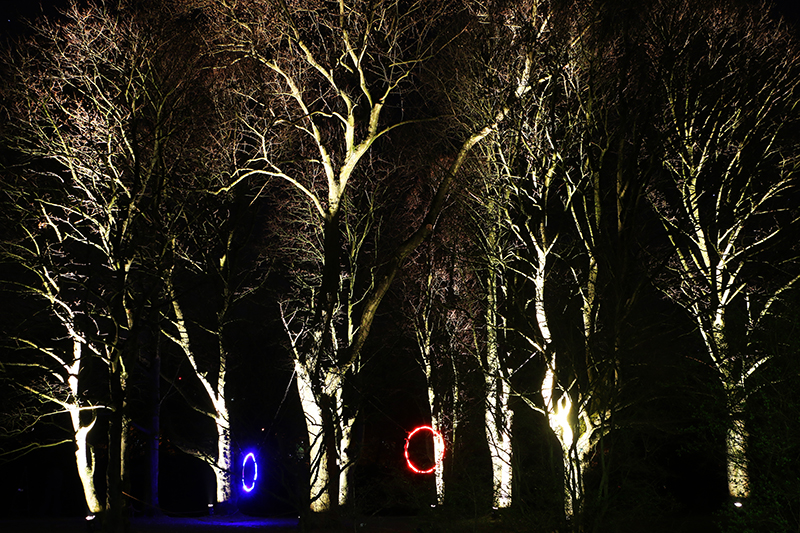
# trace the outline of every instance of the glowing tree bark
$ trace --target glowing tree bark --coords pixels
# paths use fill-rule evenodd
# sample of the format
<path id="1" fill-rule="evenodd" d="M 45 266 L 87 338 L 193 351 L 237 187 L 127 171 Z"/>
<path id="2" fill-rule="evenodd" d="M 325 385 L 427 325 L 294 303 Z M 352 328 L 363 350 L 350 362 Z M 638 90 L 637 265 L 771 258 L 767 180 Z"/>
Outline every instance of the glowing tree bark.
<path id="1" fill-rule="evenodd" d="M 506 508 L 511 506 L 513 481 L 512 444 L 513 412 L 509 403 L 511 397 L 510 382 L 505 358 L 501 357 L 500 326 L 499 300 L 500 296 L 501 272 L 500 264 L 494 255 L 490 255 L 487 272 L 485 317 L 486 321 L 486 362 L 484 370 L 486 385 L 485 429 L 492 463 L 492 481 L 493 505 L 497 508 Z M 486 249 L 494 251 L 501 248 L 499 234 L 499 210 L 495 202 L 490 200 L 488 212 L 489 226 L 486 238 Z"/>
<path id="2" fill-rule="evenodd" d="M 451 264 L 446 266 L 437 261 L 431 250 L 426 255 L 427 261 L 416 265 L 417 269 L 407 268 L 409 275 L 422 279 L 418 290 L 405 287 L 404 294 L 418 293 L 410 303 L 410 317 L 419 350 L 419 362 L 425 376 L 428 402 L 431 415 L 431 427 L 442 435 L 442 439 L 433 439 L 433 457 L 444 457 L 435 467 L 436 503 L 442 506 L 446 501 L 446 480 L 445 471 L 452 463 L 460 417 L 459 406 L 459 370 L 455 355 L 464 351 L 463 341 L 464 333 L 472 330 L 471 320 L 463 318 L 451 302 L 453 298 L 461 300 L 467 288 L 465 280 L 456 281 L 461 274 L 456 270 L 461 267 Z M 454 257 L 449 257 L 449 261 L 454 261 Z"/>
<path id="3" fill-rule="evenodd" d="M 357 329 L 365 336 L 370 324 L 352 322 L 357 299 L 341 285 L 347 275 L 353 287 L 360 272 L 343 270 L 342 247 L 351 258 L 358 258 L 357 243 L 342 234 L 343 210 L 352 176 L 374 142 L 398 124 L 382 127 L 381 120 L 386 101 L 410 73 L 409 67 L 390 65 L 390 57 L 406 50 L 376 47 L 375 39 L 386 37 L 397 45 L 393 24 L 402 21 L 382 6 L 342 5 L 332 13 L 322 8 L 320 24 L 334 36 L 335 54 L 307 39 L 307 29 L 318 24 L 281 2 L 270 15 L 274 20 L 272 25 L 263 25 L 264 13 L 254 13 L 248 20 L 233 10 L 229 14 L 245 32 L 244 39 L 231 45 L 231 50 L 249 55 L 275 77 L 268 83 L 271 90 L 279 91 L 280 120 L 287 134 L 305 137 L 315 155 L 300 148 L 301 156 L 288 163 L 275 140 L 275 130 L 250 126 L 256 152 L 240 174 L 242 180 L 255 175 L 284 179 L 313 204 L 313 209 L 303 228 L 312 247 L 313 278 L 306 281 L 313 289 L 283 314 L 292 343 L 298 390 L 306 418 L 311 469 L 310 508 L 317 513 L 335 508 L 340 496 L 334 496 L 335 485 L 342 485 L 341 499 L 346 498 L 346 482 L 339 482 L 339 470 L 349 459 L 342 456 L 349 449 L 351 422 L 342 419 L 344 406 L 339 395 L 344 377 L 357 368 L 360 346 L 353 346 Z M 261 40 L 265 31 L 283 36 L 289 49 L 252 46 Z M 322 88 L 323 100 L 307 91 L 313 83 Z M 384 69 L 384 75 L 374 81 L 371 73 L 374 68 Z M 350 88 L 341 77 L 354 76 L 358 83 Z"/>
<path id="4" fill-rule="evenodd" d="M 98 514 L 103 510 L 95 483 L 96 458 L 94 448 L 87 440 L 97 420 L 96 409 L 104 409 L 82 399 L 88 373 L 83 369 L 87 356 L 82 353 L 87 338 L 76 328 L 74 311 L 60 298 L 60 287 L 46 269 L 42 269 L 42 287 L 26 287 L 27 291 L 40 296 L 50 303 L 52 313 L 65 329 L 66 337 L 71 340 L 72 348 L 71 356 L 59 353 L 58 347 L 50 347 L 22 338 L 14 339 L 23 347 L 33 350 L 44 358 L 42 362 L 6 361 L 5 366 L 12 367 L 32 368 L 44 372 L 44 385 L 35 380 L 13 380 L 13 384 L 30 393 L 46 404 L 60 407 L 62 411 L 53 411 L 48 414 L 67 413 L 70 418 L 76 467 L 82 487 L 87 510 L 91 514 Z"/>
<path id="5" fill-rule="evenodd" d="M 533 331 L 527 338 L 535 353 L 543 354 L 546 365 L 540 391 L 549 425 L 560 445 L 563 460 L 565 516 L 576 531 L 584 527 L 584 473 L 598 443 L 611 429 L 620 391 L 619 358 L 628 341 L 622 338 L 642 285 L 649 281 L 642 275 L 634 281 L 624 279 L 621 273 L 633 270 L 638 261 L 637 226 L 632 222 L 643 206 L 643 187 L 649 173 L 641 142 L 636 136 L 636 127 L 643 115 L 635 92 L 625 86 L 635 67 L 621 60 L 627 44 L 607 39 L 578 14 L 573 21 L 561 57 L 564 67 L 553 73 L 551 92 L 546 92 L 522 126 L 529 176 L 509 180 L 519 209 L 529 217 L 523 226 L 512 214 L 507 220 L 519 243 L 524 243 L 517 255 L 518 272 L 533 288 L 531 325 L 520 332 Z M 576 339 L 556 327 L 555 308 L 579 309 L 581 336 Z M 541 108 L 554 108 L 558 118 L 543 116 Z M 605 495 L 608 489 L 601 484 L 599 496 Z M 558 322 L 563 323 L 563 312 L 558 312 Z"/>
<path id="6" fill-rule="evenodd" d="M 539 65 L 535 76 L 540 83 L 528 94 L 517 123 L 500 134 L 486 149 L 486 199 L 506 198 L 501 219 L 484 231 L 488 257 L 487 342 L 488 362 L 494 361 L 498 344 L 492 331 L 498 329 L 498 313 L 504 316 L 503 330 L 527 342 L 532 352 L 529 358 L 517 358 L 524 365 L 536 355 L 545 363 L 545 373 L 537 388 L 542 398 L 541 404 L 522 395 L 529 406 L 546 416 L 552 433 L 559 442 L 564 475 L 564 513 L 578 528 L 584 495 L 583 476 L 589 453 L 607 428 L 602 421 L 609 418 L 610 405 L 598 400 L 610 385 L 597 369 L 614 366 L 594 360 L 591 343 L 597 332 L 599 263 L 596 253 L 601 226 L 599 170 L 593 173 L 585 147 L 597 141 L 584 99 L 589 94 L 582 85 L 585 75 L 577 60 L 583 46 L 581 26 L 577 24 L 576 35 L 549 43 L 553 63 Z M 564 309 L 565 301 L 557 296 L 560 286 L 569 287 L 568 293 L 579 295 L 583 336 L 581 359 L 570 353 L 558 353 L 556 346 L 569 347 L 569 340 L 554 341 L 551 315 L 554 308 Z M 487 368 L 488 375 L 503 382 L 507 390 L 516 371 L 504 368 L 510 363 Z M 496 305 L 498 270 L 514 280 L 503 281 L 504 311 Z M 576 252 L 575 246 L 557 248 L 562 239 L 580 245 Z"/>
<path id="7" fill-rule="evenodd" d="M 551 15 L 544 4 L 537 4 L 531 11 L 513 14 L 527 20 L 541 40 L 534 39 L 526 45 L 525 76 L 537 81 L 530 86 L 519 84 L 516 90 L 518 104 L 510 115 L 509 123 L 490 138 L 482 147 L 482 187 L 476 194 L 480 204 L 475 217 L 485 260 L 485 284 L 486 358 L 483 367 L 486 383 L 485 431 L 492 461 L 494 507 L 508 508 L 513 502 L 513 463 L 512 434 L 513 412 L 510 405 L 512 389 L 511 379 L 516 371 L 509 366 L 519 359 L 505 353 L 507 342 L 502 342 L 501 336 L 508 336 L 512 330 L 530 342 L 535 355 L 548 358 L 552 378 L 556 362 L 544 308 L 544 286 L 547 264 L 557 237 L 545 222 L 559 203 L 551 187 L 559 160 L 558 148 L 548 143 L 548 118 L 544 110 L 552 105 L 556 81 L 545 63 L 535 63 L 530 59 L 543 50 L 553 53 L 555 44 L 544 37 L 552 31 Z M 532 284 L 536 295 L 526 302 L 521 302 L 509 284 L 509 276 L 518 276 Z M 507 308 L 528 313 L 535 306 L 535 320 L 527 329 L 508 317 Z M 492 83 L 477 76 L 471 83 L 485 86 Z M 543 394 L 553 394 L 556 384 L 551 380 Z M 544 412 L 541 407 L 529 401 L 536 410 Z M 521 364 L 529 362 L 532 357 L 524 357 Z M 525 174 L 519 177 L 520 168 Z"/>
<path id="8" fill-rule="evenodd" d="M 677 7 L 653 22 L 654 58 L 660 68 L 664 111 L 660 121 L 665 145 L 663 183 L 651 191 L 652 204 L 664 224 L 675 254 L 663 287 L 667 295 L 686 309 L 697 325 L 725 396 L 730 419 L 726 440 L 729 494 L 737 500 L 749 496 L 745 420 L 749 378 L 770 356 L 751 352 L 750 333 L 757 328 L 777 298 L 799 280 L 791 266 L 771 268 L 759 263 L 780 246 L 799 219 L 789 196 L 797 188 L 797 145 L 784 131 L 797 120 L 796 104 L 800 79 L 797 56 L 784 30 L 777 27 L 761 13 L 738 11 L 722 6 L 699 11 L 680 1 Z M 737 343 L 731 340 L 737 329 Z"/>
<path id="9" fill-rule="evenodd" d="M 207 193 L 225 181 L 224 172 L 217 175 L 214 171 L 225 167 L 225 154 L 222 161 L 214 154 L 202 160 L 213 179 L 203 183 L 196 177 L 195 182 L 202 192 L 198 198 L 190 194 L 184 200 L 187 204 L 181 211 L 186 217 L 179 225 L 188 230 L 176 233 L 166 262 L 171 265 L 163 277 L 167 299 L 171 310 L 163 314 L 170 325 L 161 331 L 182 353 L 202 388 L 204 398 L 198 401 L 185 388 L 193 385 L 186 382 L 173 383 L 193 410 L 209 418 L 214 424 L 213 448 L 190 444 L 180 444 L 181 449 L 208 464 L 215 475 L 215 503 L 221 505 L 216 512 L 225 512 L 234 498 L 233 474 L 234 470 L 230 415 L 227 389 L 230 363 L 228 326 L 239 302 L 259 288 L 262 274 L 254 274 L 260 263 L 243 269 L 238 260 L 241 250 L 238 235 L 249 216 L 243 195 Z M 222 133 L 216 132 L 219 144 L 227 146 L 236 135 L 232 130 Z M 201 298 L 203 312 L 184 303 L 191 298 Z M 202 287 L 203 295 L 198 295 L 194 287 Z M 209 335 L 214 339 L 212 343 L 204 342 Z"/>
<path id="10" fill-rule="evenodd" d="M 513 467 L 512 430 L 513 420 L 510 361 L 503 338 L 507 331 L 504 314 L 500 311 L 506 303 L 507 291 L 505 276 L 508 269 L 510 231 L 504 217 L 505 201 L 508 197 L 508 188 L 499 184 L 515 171 L 514 162 L 503 150 L 504 143 L 512 137 L 519 141 L 518 124 L 526 109 L 548 86 L 548 77 L 535 57 L 550 45 L 548 37 L 552 30 L 549 3 L 536 1 L 504 6 L 473 6 L 475 18 L 481 22 L 481 36 L 473 36 L 472 48 L 460 48 L 453 61 L 459 66 L 450 85 L 459 89 L 447 94 L 456 109 L 462 108 L 460 122 L 474 125 L 488 122 L 495 125 L 479 149 L 479 160 L 484 162 L 475 170 L 483 178 L 478 187 L 471 187 L 468 191 L 474 205 L 473 223 L 478 234 L 482 257 L 481 279 L 484 286 L 484 309 L 482 313 L 487 334 L 480 344 L 486 349 L 481 358 L 486 390 L 484 427 L 492 465 L 492 499 L 494 508 L 510 507 L 513 500 Z M 493 58 L 488 63 L 478 58 Z M 505 102 L 501 107 L 495 102 Z"/>
<path id="11" fill-rule="evenodd" d="M 174 316 L 170 320 L 177 334 L 176 336 L 167 331 L 163 333 L 179 347 L 190 364 L 206 395 L 213 409 L 209 411 L 197 406 L 193 407 L 213 420 L 216 430 L 216 452 L 213 457 L 199 450 L 193 454 L 204 461 L 209 463 L 212 468 L 215 478 L 216 503 L 223 504 L 230 501 L 233 495 L 232 485 L 233 471 L 233 457 L 230 421 L 226 392 L 227 372 L 227 352 L 223 345 L 220 328 L 217 332 L 218 337 L 218 359 L 214 362 L 216 366 L 216 373 L 213 380 L 209 378 L 210 372 L 204 371 L 194 350 L 184 313 L 173 285 L 171 271 L 165 280 Z"/>
<path id="12" fill-rule="evenodd" d="M 393 252 L 376 272 L 355 267 L 364 233 L 342 231 L 356 213 L 345 208 L 353 181 L 368 173 L 367 155 L 376 141 L 405 122 L 396 115 L 385 117 L 387 103 L 402 92 L 404 84 L 418 64 L 447 42 L 443 32 L 432 32 L 432 25 L 446 13 L 449 3 L 415 2 L 403 14 L 387 3 L 340 2 L 334 11 L 321 4 L 312 18 L 309 11 L 292 10 L 280 1 L 271 12 L 246 13 L 234 10 L 226 12 L 240 37 L 222 49 L 250 58 L 264 69 L 263 82 L 271 99 L 264 103 L 270 114 L 260 121 L 254 116 L 249 117 L 250 158 L 238 175 L 239 181 L 263 176 L 280 179 L 308 202 L 309 208 L 291 231 L 304 242 L 306 255 L 297 260 L 293 279 L 299 292 L 282 306 L 284 322 L 291 343 L 299 394 L 307 425 L 311 471 L 310 507 L 315 513 L 333 510 L 347 494 L 335 488 L 345 463 L 352 423 L 344 418 L 340 390 L 347 376 L 357 372 L 361 353 L 378 308 L 403 262 L 433 229 L 455 176 L 473 145 L 490 133 L 508 110 L 502 109 L 486 123 L 467 134 L 450 167 L 441 180 L 423 221 Z M 372 185 L 377 191 L 391 186 L 378 180 Z M 330 36 L 323 47 L 318 31 Z M 356 297 L 347 286 L 361 288 Z M 263 92 L 261 87 L 253 98 L 258 99 Z"/>
<path id="13" fill-rule="evenodd" d="M 44 21 L 36 27 L 31 41 L 6 65 L 11 76 L 4 99 L 11 126 L 6 130 L 9 148 L 30 158 L 32 164 L 20 171 L 27 187 L 20 197 L 29 202 L 35 224 L 27 229 L 39 244 L 36 253 L 56 267 L 42 273 L 50 286 L 69 285 L 58 297 L 66 306 L 56 310 L 57 319 L 67 331 L 75 324 L 71 340 L 82 343 L 83 358 L 88 352 L 105 366 L 105 377 L 94 382 L 108 387 L 109 435 L 106 479 L 107 497 L 103 509 L 105 528 L 111 532 L 125 529 L 123 490 L 127 481 L 126 452 L 130 421 L 127 417 L 128 372 L 139 354 L 139 329 L 161 282 L 150 267 L 159 262 L 159 233 L 153 227 L 166 216 L 161 210 L 166 176 L 174 178 L 183 146 L 171 152 L 173 138 L 191 131 L 177 127 L 179 103 L 186 94 L 182 76 L 191 65 L 177 48 L 167 51 L 158 44 L 163 28 L 137 13 L 91 4 L 84 8 L 72 5 L 60 22 Z"/>

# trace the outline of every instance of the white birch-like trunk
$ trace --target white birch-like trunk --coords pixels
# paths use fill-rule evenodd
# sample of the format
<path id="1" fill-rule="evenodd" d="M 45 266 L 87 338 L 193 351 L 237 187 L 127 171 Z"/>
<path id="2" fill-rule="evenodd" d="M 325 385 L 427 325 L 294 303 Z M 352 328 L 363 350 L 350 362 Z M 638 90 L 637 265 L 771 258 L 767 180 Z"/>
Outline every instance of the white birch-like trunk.
<path id="1" fill-rule="evenodd" d="M 425 363 L 426 376 L 428 385 L 427 388 L 428 398 L 431 414 L 431 425 L 432 429 L 443 437 L 440 439 L 433 437 L 434 457 L 436 462 L 434 471 L 437 505 L 441 505 L 445 504 L 446 488 L 444 477 L 444 465 L 446 460 L 448 460 L 445 441 L 444 413 L 440 410 L 435 409 L 436 392 L 434 388 L 431 374 L 432 370 L 429 358 Z M 455 413 L 452 413 L 452 429 L 451 446 L 454 438 L 457 425 L 455 417 Z M 458 393 L 456 384 L 454 382 L 453 387 L 453 398 L 456 399 Z"/>
<path id="2" fill-rule="evenodd" d="M 574 432 L 571 421 L 572 402 L 567 392 L 562 392 L 559 400 L 554 400 L 556 389 L 555 374 L 554 369 L 555 359 L 553 358 L 547 368 L 541 389 L 550 428 L 558 439 L 562 455 L 564 474 L 564 512 L 568 521 L 578 512 L 582 496 L 581 485 L 582 468 L 580 462 L 573 452 Z"/>
<path id="3" fill-rule="evenodd" d="M 510 408 L 508 402 L 510 393 L 503 379 L 494 379 L 489 391 L 491 404 L 487 407 L 485 414 L 485 423 L 492 465 L 493 506 L 497 508 L 509 508 L 512 503 L 512 495 L 513 467 L 512 460 L 513 454 L 511 434 L 513 421 L 513 412 Z"/>
<path id="4" fill-rule="evenodd" d="M 314 395 L 310 376 L 299 360 L 295 359 L 296 381 L 300 400 L 305 419 L 309 445 L 307 456 L 309 461 L 310 481 L 310 511 L 317 513 L 331 510 L 331 497 L 329 491 L 329 485 L 330 475 L 328 461 L 328 454 L 324 444 L 323 413 Z"/>
<path id="5" fill-rule="evenodd" d="M 354 459 L 350 451 L 350 447 L 352 440 L 352 434 L 354 425 L 348 421 L 344 421 L 341 428 L 341 436 L 339 440 L 340 459 L 339 468 L 339 505 L 344 506 L 348 503 L 349 493 L 349 471 Z"/>
<path id="6" fill-rule="evenodd" d="M 436 466 L 434 471 L 437 505 L 443 505 L 445 500 L 444 467 L 444 462 L 437 459 L 444 456 L 444 439 L 433 438 L 434 448 L 434 457 L 436 461 Z M 426 362 L 427 388 L 428 399 L 431 412 L 431 426 L 434 431 L 444 436 L 440 412 L 439 414 L 434 407 L 436 394 L 433 386 L 430 374 L 431 368 L 430 364 Z"/>
<path id="7" fill-rule="evenodd" d="M 217 452 L 215 461 L 211 464 L 207 458 L 203 458 L 212 468 L 215 478 L 215 493 L 216 503 L 220 504 L 230 501 L 233 495 L 233 455 L 231 441 L 231 432 L 229 414 L 225 394 L 227 374 L 227 354 L 222 344 L 222 338 L 219 339 L 219 357 L 216 386 L 207 378 L 207 374 L 200 370 L 191 345 L 191 341 L 182 310 L 174 292 L 170 278 L 166 282 L 175 315 L 174 325 L 178 331 L 178 336 L 166 335 L 181 348 L 191 365 L 196 376 L 201 383 L 214 409 L 213 414 L 209 413 L 215 424 L 217 439 Z"/>
<path id="8" fill-rule="evenodd" d="M 430 340 L 430 330 L 428 321 L 429 317 L 425 316 L 421 325 L 422 331 L 418 331 L 418 338 L 426 380 L 427 395 L 431 418 L 431 427 L 442 436 L 442 440 L 434 437 L 434 456 L 436 463 L 434 473 L 437 505 L 443 505 L 445 501 L 445 494 L 446 490 L 444 476 L 444 464 L 448 459 L 445 447 L 446 436 L 444 407 L 441 403 L 439 409 L 436 408 L 437 391 L 434 386 L 432 361 L 433 351 Z M 450 436 L 451 446 L 454 440 L 457 427 L 456 414 L 453 409 L 451 413 L 452 426 Z M 457 379 L 453 379 L 451 392 L 454 404 L 458 397 L 458 390 Z"/>
<path id="9" fill-rule="evenodd" d="M 217 410 L 217 415 L 215 419 L 217 434 L 217 457 L 214 470 L 216 487 L 216 503 L 222 503 L 232 500 L 232 488 L 233 458 L 230 435 L 230 424 L 227 409 L 224 403 Z"/>
<path id="10" fill-rule="evenodd" d="M 443 505 L 445 501 L 444 461 L 446 453 L 444 438 L 443 425 L 439 416 L 432 416 L 432 428 L 442 436 L 442 439 L 433 438 L 434 448 L 434 456 L 436 463 L 434 473 L 437 505 Z"/>
<path id="11" fill-rule="evenodd" d="M 221 329 L 218 333 L 218 351 L 219 355 L 216 390 L 211 389 L 211 384 L 204 378 L 206 389 L 211 397 L 215 410 L 215 421 L 217 433 L 217 455 L 215 467 L 216 497 L 216 502 L 221 504 L 232 500 L 233 494 L 233 454 L 231 442 L 231 433 L 230 420 L 226 396 L 227 370 L 227 352 L 224 347 Z M 224 313 L 220 313 L 219 324 L 223 323 Z"/>
<path id="12" fill-rule="evenodd" d="M 349 503 L 350 493 L 350 477 L 351 469 L 356 459 L 356 455 L 352 447 L 353 433 L 355 429 L 355 414 L 350 417 L 345 417 L 345 405 L 342 395 L 343 392 L 341 387 L 336 389 L 335 399 L 336 397 L 336 419 L 339 425 L 338 456 L 339 487 L 338 502 L 339 506 L 345 506 Z"/>
<path id="13" fill-rule="evenodd" d="M 442 438 L 433 438 L 434 456 L 436 460 L 434 472 L 436 495 L 436 504 L 441 505 L 445 504 L 446 490 L 444 472 L 445 461 L 450 461 L 446 449 L 446 442 L 449 441 L 451 446 L 454 444 L 457 427 L 456 404 L 458 397 L 458 385 L 457 370 L 455 364 L 451 359 L 454 374 L 449 391 L 453 402 L 448 412 L 451 421 L 449 433 L 444 426 L 447 419 L 445 401 L 437 402 L 437 392 L 434 382 L 433 367 L 434 353 L 432 337 L 432 303 L 435 289 L 434 282 L 434 267 L 431 262 L 427 277 L 427 289 L 422 297 L 423 301 L 421 308 L 417 312 L 416 334 L 421 360 L 421 365 L 425 375 L 428 402 L 431 418 L 431 426 Z"/>
<path id="14" fill-rule="evenodd" d="M 79 395 L 79 378 L 82 362 L 82 343 L 78 340 L 73 340 L 73 362 L 67 369 L 69 373 L 68 384 L 73 402 L 66 405 L 70 416 L 74 434 L 75 444 L 75 456 L 78 473 L 82 486 L 87 507 L 90 513 L 95 514 L 101 512 L 102 506 L 98 498 L 94 477 L 95 473 L 95 454 L 88 442 L 88 436 L 96 421 L 96 414 L 92 412 L 92 421 L 88 424 L 82 424 L 80 413 L 80 406 L 77 402 Z"/>
<path id="15" fill-rule="evenodd" d="M 82 486 L 85 500 L 89 513 L 96 514 L 102 511 L 102 507 L 98 497 L 94 481 L 95 467 L 95 455 L 93 450 L 88 443 L 88 435 L 94 425 L 94 417 L 90 424 L 85 426 L 81 425 L 79 418 L 79 412 L 77 408 L 69 410 L 75 432 L 75 456 L 78 473 Z"/>
<path id="16" fill-rule="evenodd" d="M 513 413 L 509 406 L 510 388 L 504 379 L 499 353 L 497 298 L 497 271 L 491 263 L 488 274 L 486 321 L 487 319 L 487 366 L 485 370 L 487 394 L 485 413 L 485 429 L 490 452 L 492 467 L 492 492 L 493 506 L 497 508 L 509 508 L 512 503 L 512 479 L 513 475 L 512 452 L 512 433 Z M 496 240 L 496 233 L 493 228 L 490 232 L 490 240 Z"/>

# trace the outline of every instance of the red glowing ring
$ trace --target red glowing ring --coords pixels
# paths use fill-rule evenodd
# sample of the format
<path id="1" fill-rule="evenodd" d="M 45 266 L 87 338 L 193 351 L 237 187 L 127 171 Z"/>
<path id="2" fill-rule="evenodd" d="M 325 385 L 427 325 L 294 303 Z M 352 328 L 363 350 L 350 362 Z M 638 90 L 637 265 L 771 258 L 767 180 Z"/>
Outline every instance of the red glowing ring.
<path id="1" fill-rule="evenodd" d="M 420 474 L 429 474 L 435 471 L 441 464 L 443 460 L 445 452 L 444 439 L 440 432 L 434 429 L 430 426 L 420 426 L 410 432 L 405 442 L 405 457 L 408 467 L 414 472 Z M 420 469 L 413 464 L 409 457 L 409 443 L 412 437 L 418 432 L 423 430 L 430 431 L 432 435 L 436 440 L 441 451 L 434 465 L 430 468 L 426 470 Z"/>

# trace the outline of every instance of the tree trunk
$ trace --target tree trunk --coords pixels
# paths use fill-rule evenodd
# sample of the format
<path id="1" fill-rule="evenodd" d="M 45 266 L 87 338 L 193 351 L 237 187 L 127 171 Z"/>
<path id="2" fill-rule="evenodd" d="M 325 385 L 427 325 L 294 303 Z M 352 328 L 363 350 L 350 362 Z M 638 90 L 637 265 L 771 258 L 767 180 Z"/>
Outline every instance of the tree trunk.
<path id="1" fill-rule="evenodd" d="M 487 366 L 485 370 L 486 382 L 485 430 L 490 452 L 492 465 L 492 494 L 493 506 L 497 508 L 506 508 L 512 505 L 512 432 L 513 412 L 509 407 L 510 388 L 506 382 L 500 358 L 500 350 L 498 334 L 497 270 L 490 260 L 488 275 L 486 318 L 487 324 Z M 496 241 L 496 233 L 493 227 L 490 236 L 491 241 Z"/>
<path id="2" fill-rule="evenodd" d="M 568 521 L 572 521 L 577 531 L 579 524 L 575 519 L 581 515 L 584 497 L 583 474 L 585 465 L 580 453 L 570 444 L 562 442 L 563 458 L 564 463 L 565 509 L 565 516 Z"/>
<path id="3" fill-rule="evenodd" d="M 108 435 L 108 462 L 106 472 L 106 505 L 104 513 L 103 527 L 106 533 L 123 533 L 127 531 L 128 527 L 125 510 L 126 504 L 123 493 L 123 483 L 124 455 L 126 447 L 127 435 L 126 426 L 127 418 L 124 414 L 125 404 L 124 399 L 127 375 L 120 355 L 117 355 L 117 360 L 112 362 L 110 369 L 111 404 L 113 407 L 109 418 Z"/>
<path id="4" fill-rule="evenodd" d="M 485 412 L 485 424 L 492 465 L 492 494 L 493 506 L 497 508 L 509 508 L 512 503 L 512 484 L 513 470 L 512 459 L 513 453 L 511 436 L 513 419 L 513 412 L 510 408 L 508 403 L 510 395 L 505 382 L 502 378 L 493 378 L 486 384 L 489 388 L 487 401 L 488 405 Z"/>
<path id="5" fill-rule="evenodd" d="M 147 460 L 149 473 L 147 486 L 145 492 L 146 515 L 151 516 L 159 513 L 159 462 L 160 440 L 160 368 L 161 364 L 160 353 L 160 335 L 150 371 L 151 381 L 151 421 L 148 436 Z"/>
<path id="6" fill-rule="evenodd" d="M 749 478 L 746 454 L 747 435 L 744 418 L 746 403 L 746 393 L 743 381 L 738 372 L 733 369 L 733 363 L 729 349 L 726 333 L 726 309 L 720 305 L 715 313 L 710 335 L 705 336 L 707 348 L 712 359 L 716 364 L 725 391 L 728 414 L 731 419 L 731 423 L 726 432 L 726 456 L 728 488 L 730 497 L 738 500 L 749 497 Z"/>
<path id="7" fill-rule="evenodd" d="M 434 472 L 435 477 L 436 497 L 437 505 L 443 505 L 445 501 L 444 462 L 445 450 L 443 449 L 444 445 L 444 433 L 441 413 L 437 412 L 435 408 L 435 399 L 436 395 L 430 375 L 431 371 L 430 364 L 426 364 L 426 371 L 428 384 L 427 389 L 431 415 L 431 428 L 443 436 L 442 440 L 435 438 L 433 439 L 434 445 L 434 457 L 436 460 L 436 466 Z M 441 461 L 437 460 L 441 457 Z"/>
<path id="8" fill-rule="evenodd" d="M 75 436 L 75 454 L 78 473 L 81 482 L 88 511 L 92 515 L 96 515 L 102 511 L 102 507 L 98 498 L 97 492 L 94 480 L 95 468 L 95 455 L 92 446 L 88 444 L 88 435 L 95 423 L 95 419 L 88 425 L 82 425 L 80 422 L 80 412 L 77 407 L 69 413 L 72 419 Z"/>
<path id="9" fill-rule="evenodd" d="M 309 466 L 310 484 L 310 510 L 314 513 L 323 513 L 332 510 L 332 501 L 330 488 L 331 474 L 330 456 L 325 440 L 330 437 L 330 433 L 325 430 L 325 425 L 323 409 L 314 394 L 311 378 L 300 361 L 295 360 L 296 380 L 302 409 L 304 414 L 309 444 L 307 456 Z"/>
<path id="10" fill-rule="evenodd" d="M 223 407 L 218 407 L 215 421 L 217 432 L 217 457 L 214 469 L 216 489 L 216 504 L 224 504 L 232 499 L 232 486 L 233 458 L 230 433 L 230 424 L 227 409 Z"/>
<path id="11" fill-rule="evenodd" d="M 74 433 L 76 466 L 83 490 L 88 512 L 92 515 L 96 515 L 102 511 L 102 507 L 98 498 L 95 482 L 95 456 L 93 448 L 88 442 L 88 435 L 94 426 L 97 418 L 95 411 L 91 413 L 92 419 L 89 424 L 84 424 L 81 420 L 81 413 L 80 404 L 76 402 L 80 395 L 80 384 L 79 380 L 83 360 L 82 356 L 83 342 L 78 339 L 73 339 L 73 361 L 68 369 L 69 375 L 67 380 L 71 395 L 74 401 L 66 406 L 69 412 Z"/>
<path id="12" fill-rule="evenodd" d="M 351 468 L 355 459 L 355 454 L 352 449 L 353 441 L 353 433 L 355 429 L 355 416 L 351 417 L 344 417 L 341 406 L 338 411 L 343 415 L 339 417 L 341 426 L 340 429 L 340 436 L 338 444 L 339 454 L 339 498 L 338 502 L 340 507 L 346 506 L 349 502 L 350 494 L 350 480 Z"/>
<path id="13" fill-rule="evenodd" d="M 749 497 L 749 479 L 747 457 L 747 440 L 748 436 L 744 419 L 746 403 L 742 385 L 729 386 L 726 384 L 729 412 L 732 419 L 726 433 L 726 450 L 727 476 L 729 496 L 737 501 Z"/>

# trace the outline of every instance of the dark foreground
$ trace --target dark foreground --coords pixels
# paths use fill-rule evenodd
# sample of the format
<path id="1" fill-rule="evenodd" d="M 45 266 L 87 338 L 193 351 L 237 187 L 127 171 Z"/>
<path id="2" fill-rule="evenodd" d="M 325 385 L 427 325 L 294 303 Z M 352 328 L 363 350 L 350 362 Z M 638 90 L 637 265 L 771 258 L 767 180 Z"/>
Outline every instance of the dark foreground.
<path id="1" fill-rule="evenodd" d="M 160 517 L 154 518 L 136 517 L 131 520 L 130 533 L 242 533 L 260 531 L 271 533 L 296 533 L 300 531 L 298 518 L 274 518 L 252 517 L 238 514 L 220 517 L 210 516 L 189 518 L 183 517 Z M 422 517 L 374 517 L 361 518 L 355 521 L 348 522 L 337 528 L 311 529 L 308 533 L 428 533 L 466 531 L 480 533 L 507 533 L 525 531 L 541 531 L 535 525 L 507 524 L 498 523 L 488 518 L 467 520 L 450 520 L 445 523 L 433 522 Z M 60 519 L 36 519 L 0 520 L 0 533 L 100 533 L 99 527 L 93 529 L 82 518 L 64 518 Z M 659 524 L 629 523 L 625 529 L 626 533 L 714 533 L 718 530 L 711 515 L 684 516 L 677 520 Z"/>
<path id="2" fill-rule="evenodd" d="M 263 530 L 273 533 L 299 532 L 298 518 L 271 518 L 251 517 L 238 514 L 233 516 L 219 517 L 208 516 L 195 518 L 163 517 L 152 518 L 138 517 L 131 519 L 131 533 L 154 533 L 177 532 L 192 533 L 239 532 Z M 38 519 L 0 520 L 0 532 L 5 533 L 93 533 L 100 533 L 99 523 L 94 529 L 83 518 L 65 518 L 61 519 Z"/>

